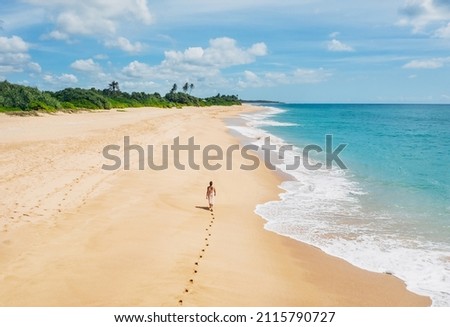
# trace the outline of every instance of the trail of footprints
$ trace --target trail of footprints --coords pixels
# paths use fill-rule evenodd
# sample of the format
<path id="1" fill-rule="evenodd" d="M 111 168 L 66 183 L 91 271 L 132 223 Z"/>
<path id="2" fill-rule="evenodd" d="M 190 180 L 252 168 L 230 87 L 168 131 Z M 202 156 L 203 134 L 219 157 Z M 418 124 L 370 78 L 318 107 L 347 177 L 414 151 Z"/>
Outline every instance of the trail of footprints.
<path id="1" fill-rule="evenodd" d="M 184 290 L 178 301 L 178 305 L 181 306 L 183 305 L 183 297 L 190 293 L 195 282 L 195 278 L 198 273 L 201 263 L 202 259 L 203 259 L 210 244 L 210 238 L 212 234 L 212 230 L 215 219 L 214 211 L 211 211 L 211 219 L 208 225 L 205 229 L 204 245 L 199 254 L 196 262 L 195 260 L 192 272 L 193 273 L 186 286 Z"/>

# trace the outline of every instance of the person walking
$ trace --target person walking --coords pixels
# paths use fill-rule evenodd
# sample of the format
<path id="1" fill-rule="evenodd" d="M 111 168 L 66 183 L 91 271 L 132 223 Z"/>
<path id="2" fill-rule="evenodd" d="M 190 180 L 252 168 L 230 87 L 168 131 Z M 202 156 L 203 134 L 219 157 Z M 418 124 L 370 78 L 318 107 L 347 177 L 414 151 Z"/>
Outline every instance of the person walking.
<path id="1" fill-rule="evenodd" d="M 216 190 L 214 186 L 212 180 L 211 182 L 210 180 L 209 185 L 207 188 L 206 195 L 206 199 L 208 200 L 209 208 L 210 211 L 213 211 L 214 199 L 216 195 Z"/>

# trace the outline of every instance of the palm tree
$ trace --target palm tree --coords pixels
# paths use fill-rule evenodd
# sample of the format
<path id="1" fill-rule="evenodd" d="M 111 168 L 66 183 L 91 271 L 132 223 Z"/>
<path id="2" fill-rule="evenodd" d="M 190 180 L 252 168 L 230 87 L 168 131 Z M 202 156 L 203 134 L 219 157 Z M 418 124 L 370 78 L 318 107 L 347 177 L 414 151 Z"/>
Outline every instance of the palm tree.
<path id="1" fill-rule="evenodd" d="M 183 90 L 186 94 L 189 89 L 189 84 L 187 81 L 183 86 Z"/>
<path id="2" fill-rule="evenodd" d="M 194 84 L 192 82 L 189 86 L 190 92 L 191 93 L 194 88 Z"/>
<path id="3" fill-rule="evenodd" d="M 109 85 L 109 90 L 113 92 L 120 91 L 119 87 L 119 83 L 116 81 L 112 81 Z"/>
<path id="4" fill-rule="evenodd" d="M 175 93 L 177 91 L 177 87 L 178 88 L 176 83 L 175 83 L 172 88 L 170 92 L 171 93 Z"/>

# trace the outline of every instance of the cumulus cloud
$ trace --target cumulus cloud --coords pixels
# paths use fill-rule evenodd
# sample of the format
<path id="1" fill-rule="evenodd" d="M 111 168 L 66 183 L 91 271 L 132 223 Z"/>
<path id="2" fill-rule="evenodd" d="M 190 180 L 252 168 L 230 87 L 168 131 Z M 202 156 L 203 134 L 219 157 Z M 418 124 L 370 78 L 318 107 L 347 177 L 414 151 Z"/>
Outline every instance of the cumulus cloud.
<path id="1" fill-rule="evenodd" d="M 71 36 L 84 35 L 106 37 L 114 36 L 123 24 L 151 24 L 153 20 L 146 0 L 112 0 L 108 1 L 102 0 L 22 0 L 39 8 L 43 8 L 48 12 L 55 27 L 46 37 L 59 40 L 69 40 Z"/>
<path id="2" fill-rule="evenodd" d="M 156 68 L 144 63 L 137 61 L 133 61 L 123 68 L 122 71 L 126 76 L 136 78 L 144 78 L 149 77 L 158 78 L 161 76 L 156 76 Z"/>
<path id="3" fill-rule="evenodd" d="M 50 84 L 57 85 L 63 84 L 64 85 L 77 84 L 78 80 L 76 76 L 72 74 L 62 74 L 58 76 L 50 74 L 46 74 L 43 76 L 43 80 Z"/>
<path id="4" fill-rule="evenodd" d="M 236 40 L 226 37 L 211 39 L 207 48 L 197 47 L 190 47 L 182 51 L 166 51 L 164 60 L 158 66 L 151 66 L 135 60 L 121 70 L 126 76 L 135 77 L 149 77 L 163 79 L 174 79 L 186 76 L 201 78 L 216 76 L 219 74 L 221 69 L 234 66 L 248 64 L 254 62 L 256 58 L 267 54 L 267 46 L 263 43 L 258 43 L 254 44 L 249 48 L 243 48 L 238 46 Z"/>
<path id="5" fill-rule="evenodd" d="M 450 1 L 446 0 L 407 0 L 404 5 L 400 8 L 399 12 L 402 17 L 398 23 L 403 26 L 411 26 L 414 33 L 426 32 L 429 27 L 435 30 L 435 35 L 441 37 L 447 37 L 447 34 L 442 29 L 450 22 Z M 438 27 L 436 31 L 436 26 Z"/>
<path id="6" fill-rule="evenodd" d="M 133 61 L 122 69 L 122 74 L 127 78 L 130 85 L 135 85 L 135 81 L 146 79 L 161 81 L 195 80 L 207 86 L 212 80 L 214 85 L 220 84 L 228 87 L 232 85 L 242 88 L 250 88 L 279 85 L 300 84 L 312 84 L 324 82 L 332 76 L 331 72 L 322 68 L 316 69 L 299 68 L 288 72 L 269 72 L 257 73 L 246 68 L 236 81 L 235 77 L 225 80 L 220 71 L 225 68 L 253 63 L 259 56 L 265 56 L 268 52 L 267 46 L 263 43 L 256 43 L 247 48 L 238 46 L 236 40 L 224 37 L 210 40 L 208 47 L 190 47 L 182 51 L 166 51 L 164 60 L 158 65 L 152 66 L 139 61 Z"/>
<path id="7" fill-rule="evenodd" d="M 93 59 L 90 58 L 85 60 L 81 59 L 77 60 L 70 65 L 70 67 L 74 69 L 82 72 L 93 73 L 97 73 L 102 71 L 102 69 L 100 65 L 93 60 Z"/>
<path id="8" fill-rule="evenodd" d="M 261 42 L 262 43 L 257 43 L 252 46 L 248 51 L 251 54 L 255 56 L 263 56 L 267 55 L 267 48 L 266 44 Z"/>
<path id="9" fill-rule="evenodd" d="M 327 47 L 329 51 L 336 52 L 353 52 L 354 50 L 352 47 L 336 39 L 332 39 L 327 43 Z"/>
<path id="10" fill-rule="evenodd" d="M 106 46 L 112 48 L 118 48 L 126 52 L 133 53 L 141 52 L 143 50 L 144 46 L 143 44 L 139 42 L 131 43 L 127 38 L 123 37 L 119 37 L 115 39 L 104 42 Z"/>
<path id="11" fill-rule="evenodd" d="M 3 53 L 16 53 L 27 52 L 29 48 L 28 44 L 21 38 L 17 36 L 13 36 L 9 38 L 7 37 L 0 37 L 0 52 Z"/>
<path id="12" fill-rule="evenodd" d="M 210 40 L 208 48 L 195 47 L 186 49 L 184 52 L 176 51 L 169 51 L 165 53 L 165 59 L 162 64 L 166 66 L 176 66 L 188 69 L 196 67 L 203 67 L 224 68 L 237 65 L 241 65 L 250 63 L 254 61 L 256 57 L 267 55 L 267 46 L 263 43 L 258 43 L 253 45 L 248 49 L 238 47 L 236 40 L 227 37 L 223 37 Z"/>
<path id="13" fill-rule="evenodd" d="M 0 39 L 0 73 L 14 73 L 26 71 L 33 73 L 40 72 L 41 68 L 39 64 L 32 61 L 30 55 L 28 54 L 29 46 L 23 39 L 17 36 L 7 37 L 2 36 Z"/>
<path id="14" fill-rule="evenodd" d="M 239 45 L 237 41 L 231 38 L 225 37 L 210 39 L 208 46 L 204 47 L 195 46 L 186 48 L 180 51 L 166 51 L 164 59 L 159 64 L 151 65 L 141 61 L 134 60 L 121 69 L 121 79 L 127 82 L 127 85 L 134 85 L 137 87 L 141 87 L 140 81 L 152 82 L 154 86 L 158 86 L 162 92 L 173 85 L 174 82 L 190 81 L 196 84 L 198 90 L 212 90 L 217 92 L 221 89 L 232 88 L 236 87 L 235 75 L 233 74 L 226 76 L 222 73 L 224 69 L 232 67 L 243 66 L 254 63 L 260 57 L 267 55 L 268 51 L 266 44 L 261 42 L 252 44 L 247 47 Z M 248 77 L 252 73 L 247 70 Z"/>
<path id="15" fill-rule="evenodd" d="M 412 69 L 435 69 L 443 67 L 445 64 L 450 62 L 450 57 L 446 57 L 448 58 L 436 58 L 421 60 L 413 60 L 404 65 L 403 68 Z"/>

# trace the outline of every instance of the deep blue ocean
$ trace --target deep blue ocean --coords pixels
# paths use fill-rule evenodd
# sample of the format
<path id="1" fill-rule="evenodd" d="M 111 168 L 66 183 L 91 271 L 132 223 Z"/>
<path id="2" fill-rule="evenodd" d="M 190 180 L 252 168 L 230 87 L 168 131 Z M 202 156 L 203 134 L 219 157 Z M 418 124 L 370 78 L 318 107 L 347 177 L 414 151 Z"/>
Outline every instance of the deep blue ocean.
<path id="1" fill-rule="evenodd" d="M 372 271 L 392 274 L 404 280 L 411 291 L 431 297 L 435 306 L 450 306 L 450 105 L 308 104 L 278 104 L 270 107 L 262 107 L 262 111 L 243 115 L 244 125 L 230 127 L 250 139 L 253 143 L 261 145 L 264 138 L 270 137 L 272 144 L 293 146 L 277 164 L 277 168 L 290 176 L 280 187 L 280 200 L 258 205 L 255 211 L 267 220 L 266 229 L 317 246 L 327 253 L 340 257 L 359 267 Z M 295 156 L 304 159 L 301 155 L 304 148 L 309 145 L 320 146 L 324 152 L 312 151 L 308 160 L 310 164 L 325 163 L 326 135 L 332 135 L 332 150 L 336 149 L 341 143 L 347 146 L 338 154 L 346 169 L 334 164 L 331 170 L 324 166 L 317 170 L 311 170 L 301 164 L 295 170 L 288 166 Z"/>

